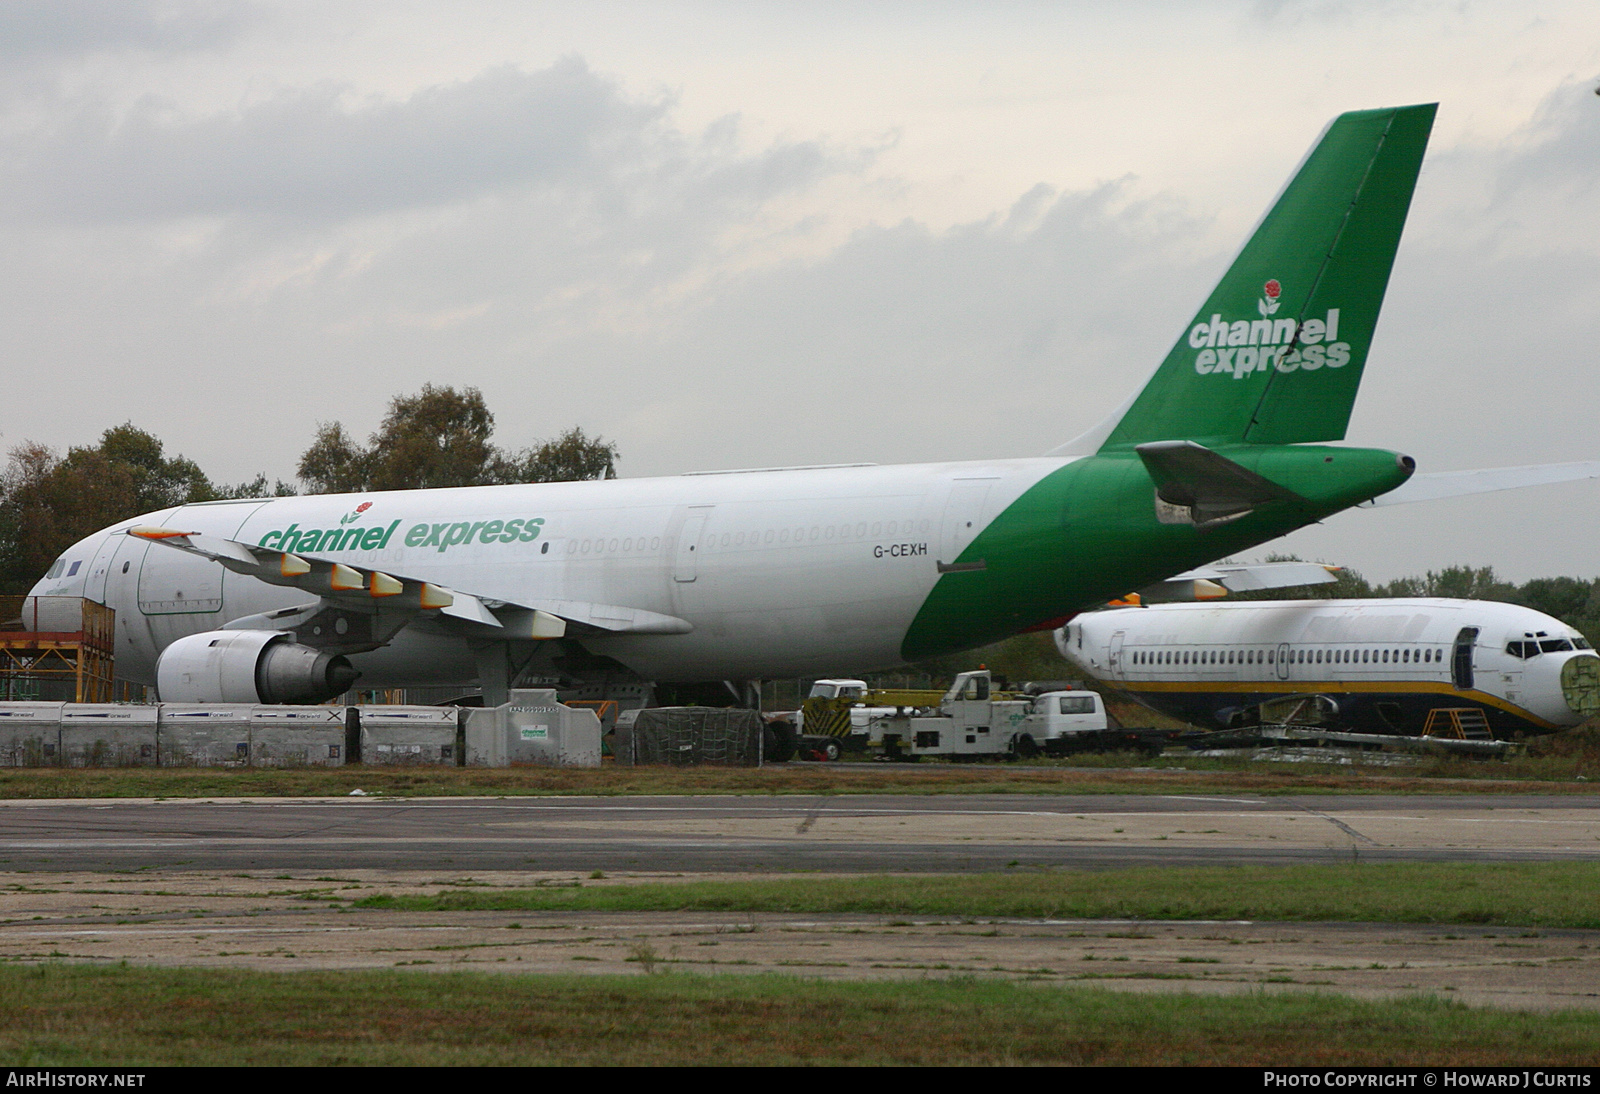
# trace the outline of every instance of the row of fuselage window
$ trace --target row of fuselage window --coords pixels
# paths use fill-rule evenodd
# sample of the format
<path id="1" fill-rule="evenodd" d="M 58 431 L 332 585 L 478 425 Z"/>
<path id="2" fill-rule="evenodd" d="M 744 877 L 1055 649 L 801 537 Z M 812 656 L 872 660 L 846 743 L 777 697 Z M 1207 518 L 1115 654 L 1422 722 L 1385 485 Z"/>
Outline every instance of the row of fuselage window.
<path id="1" fill-rule="evenodd" d="M 807 543 L 843 542 L 881 537 L 927 535 L 930 521 L 907 520 L 822 526 L 786 528 L 706 534 L 701 542 L 707 550 L 720 546 L 726 548 L 799 545 Z M 578 555 L 629 553 L 660 550 L 662 537 L 639 536 L 590 539 L 567 538 L 565 552 Z"/>
<path id="2" fill-rule="evenodd" d="M 1301 648 L 1288 650 L 1289 664 L 1443 664 L 1444 650 L 1437 648 L 1414 649 L 1408 647 L 1379 649 L 1322 649 Z M 1183 650 L 1133 651 L 1133 663 L 1136 667 L 1153 666 L 1187 666 L 1274 665 L 1277 651 L 1273 649 L 1214 649 L 1210 650 Z"/>

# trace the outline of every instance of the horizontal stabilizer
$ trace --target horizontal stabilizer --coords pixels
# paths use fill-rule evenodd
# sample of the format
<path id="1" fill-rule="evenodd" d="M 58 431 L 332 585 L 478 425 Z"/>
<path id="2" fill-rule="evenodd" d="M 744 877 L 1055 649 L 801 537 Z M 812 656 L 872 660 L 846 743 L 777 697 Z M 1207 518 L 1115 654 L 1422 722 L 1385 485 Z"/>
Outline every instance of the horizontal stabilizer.
<path id="1" fill-rule="evenodd" d="M 1366 507 L 1377 507 L 1493 492 L 1524 487 L 1600 478 L 1600 461 L 1578 461 L 1580 462 L 1418 474 L 1396 489 L 1362 504 Z"/>
<path id="2" fill-rule="evenodd" d="M 1313 562 L 1288 561 L 1250 564 L 1218 564 L 1201 567 L 1176 576 L 1168 581 L 1207 580 L 1219 583 L 1232 592 L 1255 591 L 1267 589 L 1297 587 L 1336 582 L 1336 568 Z"/>
<path id="3" fill-rule="evenodd" d="M 1267 503 L 1277 501 L 1305 501 L 1300 496 L 1193 441 L 1156 441 L 1135 446 L 1156 487 L 1158 518 L 1164 523 L 1193 523 L 1198 529 L 1238 518 Z"/>
<path id="4" fill-rule="evenodd" d="M 1196 568 L 1152 585 L 1110 605 L 1116 607 L 1163 603 L 1205 601 L 1225 598 L 1229 593 L 1305 586 L 1335 582 L 1338 568 L 1310 562 L 1287 561 L 1263 563 L 1220 563 Z"/>

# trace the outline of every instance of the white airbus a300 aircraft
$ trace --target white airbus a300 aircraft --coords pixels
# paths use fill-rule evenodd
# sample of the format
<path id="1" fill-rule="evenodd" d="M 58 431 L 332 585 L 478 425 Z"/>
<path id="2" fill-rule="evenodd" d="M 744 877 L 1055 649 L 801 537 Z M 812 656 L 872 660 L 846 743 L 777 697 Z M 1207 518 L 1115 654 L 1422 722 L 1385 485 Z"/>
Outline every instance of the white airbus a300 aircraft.
<path id="1" fill-rule="evenodd" d="M 156 686 L 165 701 L 319 701 L 344 691 L 358 675 L 366 688 L 480 682 L 491 704 L 524 672 L 578 680 L 731 681 L 869 670 L 985 644 L 1025 630 L 1058 628 L 1072 614 L 1394 491 L 1412 475 L 1412 461 L 1393 452 L 1312 444 L 1343 438 L 1434 114 L 1430 105 L 1344 114 L 1330 125 L 1146 386 L 1100 430 L 1039 458 L 899 466 L 846 466 L 715 473 L 646 479 L 245 500 L 188 505 L 127 520 L 76 543 L 32 590 L 38 596 L 84 596 L 115 608 L 117 675 Z"/>

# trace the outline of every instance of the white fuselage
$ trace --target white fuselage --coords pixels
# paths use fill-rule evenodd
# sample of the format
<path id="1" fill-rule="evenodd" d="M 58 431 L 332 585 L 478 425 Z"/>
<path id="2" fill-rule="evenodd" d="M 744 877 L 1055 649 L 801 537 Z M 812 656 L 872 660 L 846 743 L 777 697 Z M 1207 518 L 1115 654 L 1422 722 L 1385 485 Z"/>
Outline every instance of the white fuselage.
<path id="1" fill-rule="evenodd" d="M 161 650 L 179 637 L 220 628 L 235 619 L 315 600 L 306 593 L 237 575 L 210 561 L 124 534 L 134 525 L 156 525 L 363 566 L 464 591 L 487 601 L 536 606 L 558 603 L 605 626 L 608 606 L 637 609 L 688 621 L 688 633 L 584 637 L 584 647 L 654 680 L 743 679 L 867 669 L 898 663 L 906 630 L 938 579 L 937 560 L 954 558 L 1007 505 L 1070 458 L 883 467 L 867 466 L 703 474 L 663 478 L 245 500 L 196 504 L 133 518 L 75 544 L 63 557 L 60 576 L 39 581 L 33 595 L 86 596 L 117 609 L 117 674 L 128 680 L 150 682 Z M 353 657 L 365 687 L 469 682 L 477 672 L 465 639 L 421 625 L 405 628 L 388 647 Z"/>
<path id="2" fill-rule="evenodd" d="M 1480 705 L 1501 720 L 1516 719 L 1537 730 L 1575 725 L 1586 716 L 1571 699 L 1569 661 L 1582 657 L 1600 663 L 1577 630 L 1533 609 L 1493 602 L 1444 599 L 1380 599 L 1171 604 L 1085 613 L 1056 634 L 1059 650 L 1096 678 L 1126 690 L 1150 706 L 1214 726 L 1241 704 L 1281 695 L 1315 693 L 1333 696 L 1353 716 L 1380 703 L 1425 706 Z M 1384 728 L 1376 713 L 1363 728 Z"/>

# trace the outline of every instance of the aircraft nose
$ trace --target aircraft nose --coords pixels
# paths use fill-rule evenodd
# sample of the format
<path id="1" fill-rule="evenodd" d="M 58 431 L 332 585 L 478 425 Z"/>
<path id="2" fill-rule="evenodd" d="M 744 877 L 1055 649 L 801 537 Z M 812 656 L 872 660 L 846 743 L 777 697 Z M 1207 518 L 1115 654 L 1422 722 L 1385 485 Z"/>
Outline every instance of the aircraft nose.
<path id="1" fill-rule="evenodd" d="M 1560 683 L 1563 696 L 1569 708 L 1575 713 L 1585 718 L 1600 715 L 1600 656 L 1586 653 L 1570 657 L 1561 668 Z"/>

